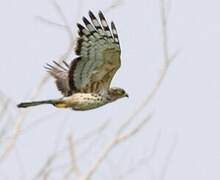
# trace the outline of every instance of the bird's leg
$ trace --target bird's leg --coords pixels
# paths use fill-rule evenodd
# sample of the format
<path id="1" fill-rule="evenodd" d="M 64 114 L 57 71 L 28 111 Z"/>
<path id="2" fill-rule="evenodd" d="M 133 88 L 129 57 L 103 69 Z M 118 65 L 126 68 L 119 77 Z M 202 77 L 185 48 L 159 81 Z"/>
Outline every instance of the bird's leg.
<path id="1" fill-rule="evenodd" d="M 65 100 L 64 102 L 61 98 L 60 100 L 54 102 L 53 105 L 58 108 L 67 108 L 68 106 L 68 105 L 66 102 L 65 104 Z"/>

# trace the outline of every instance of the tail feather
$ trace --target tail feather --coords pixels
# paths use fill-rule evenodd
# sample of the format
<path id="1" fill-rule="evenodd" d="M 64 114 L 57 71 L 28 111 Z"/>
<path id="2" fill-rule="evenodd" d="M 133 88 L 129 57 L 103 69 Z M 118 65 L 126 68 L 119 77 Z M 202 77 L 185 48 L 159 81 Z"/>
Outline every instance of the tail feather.
<path id="1" fill-rule="evenodd" d="M 37 101 L 27 102 L 23 102 L 17 105 L 18 108 L 26 108 L 32 106 L 36 106 L 44 104 L 53 104 L 54 106 L 55 101 L 53 100 L 46 100 L 42 101 Z"/>

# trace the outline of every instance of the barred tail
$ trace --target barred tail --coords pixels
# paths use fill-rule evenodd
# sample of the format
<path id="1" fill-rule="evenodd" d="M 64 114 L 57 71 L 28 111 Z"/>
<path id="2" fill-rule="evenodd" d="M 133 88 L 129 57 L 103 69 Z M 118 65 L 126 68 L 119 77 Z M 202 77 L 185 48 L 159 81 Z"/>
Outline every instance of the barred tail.
<path id="1" fill-rule="evenodd" d="M 18 108 L 26 108 L 32 106 L 37 106 L 43 104 L 53 104 L 53 106 L 56 102 L 53 100 L 46 100 L 42 101 L 37 101 L 27 102 L 23 102 L 17 105 Z"/>

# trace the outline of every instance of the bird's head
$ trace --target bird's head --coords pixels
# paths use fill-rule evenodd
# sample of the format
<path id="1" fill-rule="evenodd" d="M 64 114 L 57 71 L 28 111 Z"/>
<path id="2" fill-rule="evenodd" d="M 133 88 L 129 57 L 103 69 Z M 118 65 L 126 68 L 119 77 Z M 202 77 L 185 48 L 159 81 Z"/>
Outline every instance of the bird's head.
<path id="1" fill-rule="evenodd" d="M 129 97 L 125 90 L 121 88 L 115 87 L 114 88 L 110 88 L 108 93 L 110 97 L 112 100 L 113 101 L 117 99 L 125 97 Z"/>

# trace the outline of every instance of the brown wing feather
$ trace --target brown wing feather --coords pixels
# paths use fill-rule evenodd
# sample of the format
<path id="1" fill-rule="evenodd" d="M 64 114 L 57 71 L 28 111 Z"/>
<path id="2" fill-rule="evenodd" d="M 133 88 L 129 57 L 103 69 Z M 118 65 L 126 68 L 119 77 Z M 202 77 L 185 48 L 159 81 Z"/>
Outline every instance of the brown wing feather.
<path id="1" fill-rule="evenodd" d="M 58 63 L 54 61 L 53 60 L 54 65 L 47 64 L 47 66 L 45 67 L 50 74 L 51 75 L 55 78 L 55 81 L 58 89 L 64 96 L 68 96 L 70 95 L 70 91 L 68 77 L 69 66 L 64 60 L 63 65 L 62 67 L 59 63 Z"/>
<path id="2" fill-rule="evenodd" d="M 75 59 L 71 62 L 68 74 L 68 79 L 69 87 L 72 87 L 70 88 L 69 89 L 69 94 L 71 94 L 71 92 L 77 92 L 77 89 L 74 82 L 74 72 L 76 67 L 78 63 L 81 59 L 80 57 L 79 57 Z"/>
<path id="3" fill-rule="evenodd" d="M 112 79 L 116 72 L 120 67 L 121 64 L 120 59 L 120 52 L 113 48 L 111 49 L 106 49 L 103 53 L 103 58 L 104 64 L 103 62 L 102 66 L 98 67 L 97 70 L 95 70 L 91 76 L 91 82 L 99 82 L 103 83 L 102 87 L 100 87 L 100 89 L 95 90 L 100 92 L 101 88 L 108 89 L 110 86 L 110 82 L 111 84 Z"/>
<path id="4" fill-rule="evenodd" d="M 121 63 L 120 60 L 120 48 L 117 31 L 113 22 L 111 24 L 111 31 L 104 16 L 100 10 L 99 17 L 101 24 L 99 22 L 92 12 L 89 10 L 89 15 L 91 20 L 91 24 L 84 16 L 83 20 L 85 27 L 77 23 L 79 30 L 79 37 L 77 42 L 77 46 L 75 50 L 76 54 L 81 56 L 75 60 L 71 64 L 69 74 L 69 83 L 70 91 L 81 92 L 93 92 L 97 93 L 107 91 L 110 85 L 112 79 L 114 75 L 119 68 Z"/>

